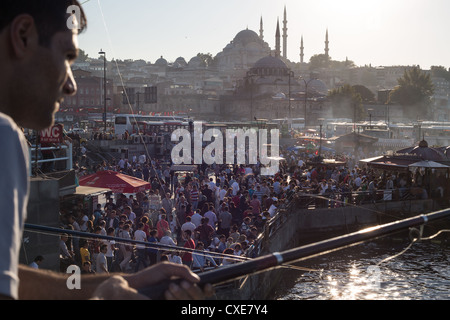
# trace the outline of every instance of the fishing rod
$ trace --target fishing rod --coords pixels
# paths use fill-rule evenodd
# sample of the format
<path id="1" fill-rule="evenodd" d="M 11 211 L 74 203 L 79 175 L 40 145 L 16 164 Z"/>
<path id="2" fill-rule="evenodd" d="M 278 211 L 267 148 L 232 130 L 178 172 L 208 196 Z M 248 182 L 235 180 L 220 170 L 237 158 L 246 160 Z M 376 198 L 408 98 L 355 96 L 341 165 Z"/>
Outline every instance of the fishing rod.
<path id="1" fill-rule="evenodd" d="M 392 234 L 408 228 L 423 226 L 429 222 L 445 218 L 450 216 L 450 208 L 425 215 L 421 215 L 377 226 L 364 229 L 356 232 L 303 246 L 281 252 L 277 252 L 259 257 L 251 260 L 217 269 L 209 271 L 199 274 L 200 279 L 199 286 L 203 287 L 207 284 L 216 285 L 235 280 L 246 276 L 273 269 L 285 263 L 301 261 L 357 245 L 366 241 L 378 238 Z M 139 290 L 140 293 L 145 295 L 151 299 L 164 299 L 164 294 L 171 282 L 180 283 L 180 279 L 174 280 L 166 280 L 153 286 Z"/>

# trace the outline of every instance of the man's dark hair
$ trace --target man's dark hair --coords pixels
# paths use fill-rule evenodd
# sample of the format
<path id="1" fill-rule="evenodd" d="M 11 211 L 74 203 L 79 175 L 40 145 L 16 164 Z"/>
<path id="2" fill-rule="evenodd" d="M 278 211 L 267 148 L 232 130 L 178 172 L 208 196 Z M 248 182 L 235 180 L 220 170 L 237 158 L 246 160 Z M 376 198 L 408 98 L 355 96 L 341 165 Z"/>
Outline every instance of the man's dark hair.
<path id="1" fill-rule="evenodd" d="M 35 22 L 38 32 L 40 45 L 48 47 L 54 34 L 67 29 L 67 21 L 69 17 L 68 8 L 73 5 L 78 6 L 80 10 L 79 33 L 80 33 L 87 27 L 87 20 L 84 12 L 81 6 L 77 0 L 0 0 L 0 33 L 6 27 L 19 15 L 24 14 L 28 14 L 32 16 Z"/>

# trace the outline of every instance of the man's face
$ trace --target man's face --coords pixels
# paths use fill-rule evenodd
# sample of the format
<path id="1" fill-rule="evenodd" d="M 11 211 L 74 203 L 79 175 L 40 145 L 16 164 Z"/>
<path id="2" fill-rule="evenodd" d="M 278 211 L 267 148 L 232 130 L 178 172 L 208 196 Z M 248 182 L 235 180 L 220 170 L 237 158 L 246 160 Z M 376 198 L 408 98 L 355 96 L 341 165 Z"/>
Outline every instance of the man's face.
<path id="1" fill-rule="evenodd" d="M 65 96 L 70 96 L 75 94 L 77 89 L 76 84 L 71 70 L 71 66 L 75 60 L 78 54 L 78 48 L 77 31 L 68 29 L 61 32 L 55 33 L 48 48 L 39 45 L 35 49 L 34 55 L 29 60 L 24 71 L 24 89 L 22 97 L 17 103 L 18 107 L 16 109 L 18 113 L 15 118 L 21 126 L 32 129 L 39 130 L 52 126 L 54 122 L 54 115 L 58 111 Z"/>

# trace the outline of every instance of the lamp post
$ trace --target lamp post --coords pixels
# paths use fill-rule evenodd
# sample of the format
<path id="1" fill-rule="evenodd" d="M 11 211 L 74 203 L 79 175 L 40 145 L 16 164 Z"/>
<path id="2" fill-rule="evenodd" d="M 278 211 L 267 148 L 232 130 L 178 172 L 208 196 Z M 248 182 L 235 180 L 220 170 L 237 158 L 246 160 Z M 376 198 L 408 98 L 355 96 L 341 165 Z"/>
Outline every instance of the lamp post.
<path id="1" fill-rule="evenodd" d="M 305 87 L 304 104 L 304 114 L 305 128 L 306 130 L 307 120 L 307 96 L 308 92 L 307 90 L 309 85 L 311 81 L 316 80 L 316 78 L 312 78 L 308 81 L 306 81 L 303 77 L 299 78 L 304 81 Z"/>
<path id="2" fill-rule="evenodd" d="M 254 118 L 253 113 L 253 77 L 257 76 L 257 74 L 254 74 L 250 72 L 252 71 L 247 71 L 246 76 L 246 78 L 247 80 L 251 79 L 250 84 L 250 92 L 251 96 L 250 107 L 250 121 L 253 121 Z"/>
<path id="3" fill-rule="evenodd" d="M 319 159 L 321 158 L 322 144 L 322 129 L 324 120 L 323 118 L 319 118 L 318 120 L 320 128 L 320 136 L 319 153 Z"/>
<path id="4" fill-rule="evenodd" d="M 107 125 L 107 108 L 106 91 L 107 93 L 106 84 L 106 52 L 105 52 L 101 49 L 99 53 L 99 54 L 104 56 L 104 78 L 103 82 L 104 86 L 104 112 L 103 116 L 104 124 L 104 132 L 106 135 Z"/>
<path id="5" fill-rule="evenodd" d="M 371 131 L 372 127 L 372 113 L 373 109 L 368 109 L 369 115 L 369 128 Z"/>
<path id="6" fill-rule="evenodd" d="M 291 77 L 294 77 L 294 72 L 290 70 L 288 72 L 289 78 L 289 82 L 288 87 L 289 85 L 288 98 L 288 102 L 289 114 L 288 112 L 289 118 L 288 122 L 289 126 L 289 132 L 292 128 L 292 119 L 291 102 Z"/>

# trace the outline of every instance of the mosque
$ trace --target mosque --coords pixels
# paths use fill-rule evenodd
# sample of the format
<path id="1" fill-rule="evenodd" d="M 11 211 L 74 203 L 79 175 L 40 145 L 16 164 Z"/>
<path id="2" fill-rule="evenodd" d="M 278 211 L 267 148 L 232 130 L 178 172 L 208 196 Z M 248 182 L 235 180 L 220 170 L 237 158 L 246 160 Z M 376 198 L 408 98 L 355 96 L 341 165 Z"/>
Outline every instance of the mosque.
<path id="1" fill-rule="evenodd" d="M 264 41 L 264 32 L 263 19 L 261 16 L 259 35 L 254 31 L 247 29 L 238 32 L 232 41 L 220 52 L 215 57 L 216 66 L 221 77 L 226 79 L 231 83 L 235 83 L 247 76 L 249 70 L 252 68 L 251 75 L 255 70 L 260 77 L 268 76 L 269 74 L 278 76 L 287 75 L 287 71 L 291 70 L 296 73 L 296 77 L 302 76 L 309 78 L 308 68 L 304 61 L 304 48 L 303 37 L 301 38 L 300 49 L 300 64 L 292 62 L 287 58 L 288 35 L 287 32 L 287 12 L 285 6 L 284 13 L 282 33 L 281 35 L 279 21 L 277 21 L 277 27 L 275 35 L 275 50 L 270 48 L 268 43 Z M 324 55 L 326 59 L 329 59 L 329 50 L 328 29 L 325 36 L 325 46 Z"/>
<path id="2" fill-rule="evenodd" d="M 205 119 L 216 118 L 218 113 L 225 119 L 242 119 L 251 120 L 255 118 L 294 117 L 306 117 L 306 114 L 313 114 L 308 118 L 317 118 L 327 115 L 314 113 L 317 104 L 320 110 L 327 110 L 323 106 L 328 90 L 327 85 L 316 76 L 309 71 L 308 64 L 304 62 L 304 46 L 302 37 L 300 47 L 300 63 L 292 62 L 287 58 L 287 14 L 285 6 L 282 28 L 278 19 L 275 34 L 275 48 L 271 49 L 269 45 L 264 39 L 264 24 L 261 16 L 259 34 L 247 28 L 237 33 L 235 37 L 222 50 L 213 57 L 211 65 L 207 65 L 198 57 L 194 57 L 187 62 L 184 58 L 180 57 L 171 65 L 162 57 L 155 62 L 155 66 L 165 69 L 165 78 L 173 83 L 170 87 L 165 88 L 165 94 L 162 98 L 158 107 L 162 110 L 169 108 L 180 110 L 186 109 L 195 117 Z M 325 36 L 325 47 L 324 54 L 327 59 L 329 52 L 328 29 Z"/>

